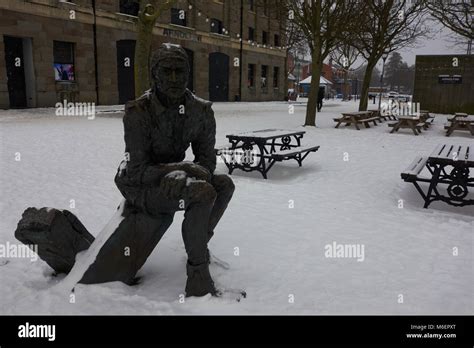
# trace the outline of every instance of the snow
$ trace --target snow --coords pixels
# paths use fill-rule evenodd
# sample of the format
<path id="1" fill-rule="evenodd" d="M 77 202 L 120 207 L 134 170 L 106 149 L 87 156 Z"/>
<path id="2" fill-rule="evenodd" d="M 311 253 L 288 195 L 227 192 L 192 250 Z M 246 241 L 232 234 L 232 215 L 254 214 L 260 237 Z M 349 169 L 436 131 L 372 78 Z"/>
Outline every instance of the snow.
<path id="1" fill-rule="evenodd" d="M 122 200 L 117 210 L 107 224 L 95 239 L 88 249 L 76 255 L 76 261 L 70 273 L 54 288 L 56 290 L 69 293 L 82 278 L 88 269 L 95 261 L 101 249 L 120 224 L 123 219 L 122 215 L 125 205 L 125 199 Z"/>
<path id="2" fill-rule="evenodd" d="M 235 136 L 248 137 L 246 138 L 253 137 L 259 138 L 261 137 L 268 138 L 277 137 L 281 137 L 287 135 L 291 135 L 296 132 L 295 131 L 286 129 L 261 129 L 263 130 L 258 130 L 245 132 L 228 134 L 228 135 Z"/>
<path id="3" fill-rule="evenodd" d="M 176 171 L 172 171 L 165 176 L 166 177 L 172 178 L 178 180 L 187 178 L 186 177 L 186 172 L 181 170 L 174 170 Z"/>
<path id="4" fill-rule="evenodd" d="M 425 210 L 421 198 L 414 186 L 401 180 L 400 175 L 417 156 L 428 156 L 439 143 L 474 144 L 468 132 L 456 132 L 448 139 L 443 128 L 447 115 L 436 115 L 432 128 L 415 137 L 408 129 L 391 135 L 387 122 L 358 131 L 351 127 L 334 128 L 333 118 L 357 109 L 356 102 L 324 101 L 323 111 L 317 115 L 317 127 L 302 127 L 305 115 L 305 103 L 294 103 L 295 114 L 289 114 L 288 102 L 254 103 L 214 103 L 217 126 L 217 146 L 227 146 L 226 134 L 273 128 L 305 131 L 303 146 L 321 145 L 319 151 L 309 154 L 300 169 L 295 161 L 276 162 L 265 181 L 258 172 L 245 173 L 236 169 L 232 175 L 236 188 L 234 196 L 211 241 L 210 248 L 215 255 L 229 263 L 229 270 L 211 265 L 211 273 L 217 284 L 246 290 L 248 297 L 240 302 L 208 296 L 181 300 L 186 280 L 186 256 L 180 231 L 183 213 L 176 214 L 175 221 L 139 273 L 144 278 L 139 285 L 131 287 L 118 282 L 93 285 L 76 285 L 74 294 L 56 289 L 65 276 L 51 277 L 52 269 L 42 261 L 32 262 L 28 259 L 0 259 L 0 314 L 363 314 L 473 314 L 473 258 L 474 206 L 457 208 L 438 201 Z M 0 243 L 19 243 L 14 237 L 14 231 L 24 209 L 31 206 L 67 209 L 74 213 L 95 237 L 106 226 L 122 198 L 113 180 L 124 152 L 121 106 L 103 108 L 112 112 L 101 112 L 92 120 L 82 117 L 55 117 L 53 109 L 17 110 L 0 111 L 0 189 L 1 195 Z M 363 261 L 348 257 L 325 257 L 327 245 L 359 245 L 364 252 Z M 219 161 L 217 172 L 227 172 L 225 165 Z M 453 256 L 453 248 L 457 248 L 459 255 Z M 404 303 L 397 303 L 402 294 Z M 187 160 L 194 159 L 189 151 Z"/>

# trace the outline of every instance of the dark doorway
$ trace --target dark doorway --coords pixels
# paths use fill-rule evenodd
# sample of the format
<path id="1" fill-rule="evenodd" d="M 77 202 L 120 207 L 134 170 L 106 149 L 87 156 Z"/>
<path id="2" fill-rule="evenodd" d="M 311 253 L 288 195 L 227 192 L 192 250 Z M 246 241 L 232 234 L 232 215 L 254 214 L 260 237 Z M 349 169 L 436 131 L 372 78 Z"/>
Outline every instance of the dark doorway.
<path id="1" fill-rule="evenodd" d="M 194 53 L 192 50 L 186 49 L 185 50 L 188 56 L 188 58 L 190 69 L 188 81 L 188 86 L 187 88 L 194 93 Z"/>
<path id="2" fill-rule="evenodd" d="M 119 104 L 124 104 L 129 101 L 135 99 L 134 67 L 135 44 L 135 40 L 118 40 L 117 43 L 117 66 L 118 80 Z"/>
<path id="3" fill-rule="evenodd" d="M 5 56 L 7 75 L 7 81 L 10 105 L 11 108 L 26 108 L 27 106 L 25 76 L 25 72 L 24 68 L 25 64 L 23 54 L 23 39 L 14 37 L 4 36 Z"/>
<path id="4" fill-rule="evenodd" d="M 225 54 L 217 52 L 209 54 L 209 99 L 212 101 L 228 101 L 228 97 L 229 91 L 228 92 L 229 72 L 229 56 Z"/>

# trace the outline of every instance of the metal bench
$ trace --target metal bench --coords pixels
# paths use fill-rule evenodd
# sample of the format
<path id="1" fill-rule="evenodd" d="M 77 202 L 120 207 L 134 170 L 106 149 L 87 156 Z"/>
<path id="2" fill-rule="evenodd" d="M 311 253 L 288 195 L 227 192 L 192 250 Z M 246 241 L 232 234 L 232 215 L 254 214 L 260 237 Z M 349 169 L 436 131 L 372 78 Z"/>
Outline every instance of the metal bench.
<path id="1" fill-rule="evenodd" d="M 320 146 L 301 146 L 301 140 L 306 132 L 302 131 L 298 131 L 275 129 L 266 129 L 262 130 L 232 134 L 226 136 L 231 144 L 229 148 L 224 148 L 216 149 L 216 155 L 220 156 L 229 170 L 231 175 L 234 169 L 239 169 L 245 172 L 259 171 L 266 180 L 267 174 L 276 162 L 293 159 L 297 161 L 301 168 L 303 161 L 310 152 L 316 152 Z"/>
<path id="2" fill-rule="evenodd" d="M 308 155 L 311 152 L 316 152 L 321 147 L 319 146 L 310 146 L 312 147 L 295 148 L 287 150 L 273 152 L 270 156 L 273 160 L 278 161 L 282 161 L 291 159 L 295 159 L 298 163 L 300 167 L 301 166 L 303 161 Z"/>
<path id="3" fill-rule="evenodd" d="M 417 157 L 404 172 L 401 173 L 401 178 L 406 182 L 413 183 L 415 187 L 422 197 L 425 203 L 423 208 L 427 208 L 433 201 L 442 201 L 448 204 L 459 207 L 467 205 L 474 205 L 474 199 L 469 198 L 470 191 L 474 186 L 474 179 L 471 173 L 474 166 L 474 152 L 471 146 L 460 145 L 440 144 L 434 150 L 428 157 Z M 425 187 L 426 191 L 425 193 L 418 183 L 423 182 L 430 184 Z M 427 169 L 426 176 L 419 176 L 424 167 Z"/>
<path id="4" fill-rule="evenodd" d="M 418 175 L 423 169 L 426 165 L 426 163 L 428 159 L 428 157 L 417 156 L 415 159 L 401 175 L 402 179 L 407 182 L 416 182 L 417 179 L 419 179 Z"/>

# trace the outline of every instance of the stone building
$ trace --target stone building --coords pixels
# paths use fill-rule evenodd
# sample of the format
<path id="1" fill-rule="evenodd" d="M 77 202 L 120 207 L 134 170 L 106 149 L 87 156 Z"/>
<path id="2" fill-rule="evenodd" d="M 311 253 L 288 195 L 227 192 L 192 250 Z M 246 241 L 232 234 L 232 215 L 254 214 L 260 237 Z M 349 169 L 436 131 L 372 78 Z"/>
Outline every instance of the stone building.
<path id="1" fill-rule="evenodd" d="M 53 106 L 57 101 L 94 102 L 101 104 L 117 104 L 135 98 L 133 71 L 138 1 L 122 0 L 12 0 L 0 2 L 0 57 L 0 92 L 0 108 Z M 154 28 L 153 49 L 165 42 L 178 43 L 186 49 L 190 58 L 192 68 L 189 86 L 198 96 L 215 101 L 254 101 L 283 100 L 286 94 L 285 77 L 286 52 L 283 48 L 283 20 L 275 9 L 275 0 L 178 0 L 172 9 L 163 13 Z"/>
<path id="2" fill-rule="evenodd" d="M 415 79 L 413 101 L 420 103 L 420 107 L 431 112 L 451 114 L 457 112 L 462 112 L 470 114 L 474 114 L 474 55 L 418 55 L 416 58 Z"/>

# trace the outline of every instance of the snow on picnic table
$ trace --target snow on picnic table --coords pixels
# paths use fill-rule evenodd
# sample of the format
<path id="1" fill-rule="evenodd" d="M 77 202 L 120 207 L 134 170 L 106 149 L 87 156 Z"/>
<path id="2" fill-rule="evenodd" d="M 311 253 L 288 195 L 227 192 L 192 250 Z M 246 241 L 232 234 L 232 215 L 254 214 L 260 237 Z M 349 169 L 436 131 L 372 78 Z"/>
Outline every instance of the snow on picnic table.
<path id="1" fill-rule="evenodd" d="M 230 271 L 211 267 L 211 272 L 216 282 L 234 288 L 244 288 L 249 296 L 239 303 L 210 297 L 190 298 L 180 304 L 180 294 L 184 293 L 186 256 L 180 232 L 182 213 L 176 213 L 175 221 L 139 273 L 144 278 L 141 284 L 130 287 L 117 282 L 97 285 L 78 285 L 75 290 L 75 303 L 70 303 L 70 298 L 51 290 L 60 279 L 50 277 L 52 269 L 42 261 L 10 258 L 8 263 L 0 267 L 0 314 L 379 314 L 473 314 L 473 206 L 458 208 L 437 202 L 424 210 L 422 199 L 413 186 L 401 180 L 400 174 L 417 155 L 429 155 L 438 143 L 474 144 L 467 132 L 458 132 L 446 139 L 443 127 L 447 115 L 437 115 L 433 127 L 418 137 L 405 130 L 390 135 L 387 123 L 358 131 L 351 127 L 334 128 L 333 118 L 358 109 L 355 102 L 327 101 L 317 117 L 317 127 L 303 127 L 306 105 L 296 102 L 294 115 L 289 113 L 288 104 L 283 102 L 253 103 L 214 103 L 217 122 L 217 146 L 227 145 L 226 134 L 266 129 L 304 130 L 303 146 L 321 145 L 319 151 L 311 153 L 300 168 L 294 160 L 278 163 L 269 171 L 269 180 L 264 180 L 258 172 L 246 173 L 236 170 L 232 176 L 236 186 L 234 197 L 219 225 L 210 246 L 214 254 L 230 263 Z M 121 114 L 110 107 L 94 119 L 54 116 L 54 109 L 18 110 L 0 111 L 0 189 L 1 195 L 0 243 L 16 243 L 14 231 L 24 209 L 31 206 L 67 209 L 74 213 L 95 236 L 102 229 L 115 211 L 122 198 L 113 181 L 124 150 Z M 331 243 L 364 245 L 365 257 L 362 262 L 348 258 L 326 258 L 324 246 Z M 219 162 L 218 171 L 226 172 L 224 164 Z M 458 248 L 459 256 L 453 256 L 453 248 Z M 399 200 L 403 200 L 403 208 L 399 208 Z M 400 293 L 404 302 L 398 303 Z"/>

